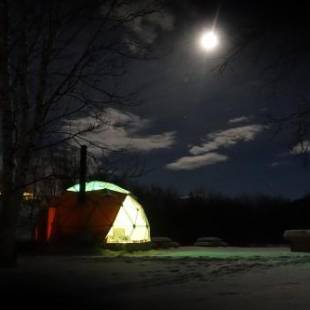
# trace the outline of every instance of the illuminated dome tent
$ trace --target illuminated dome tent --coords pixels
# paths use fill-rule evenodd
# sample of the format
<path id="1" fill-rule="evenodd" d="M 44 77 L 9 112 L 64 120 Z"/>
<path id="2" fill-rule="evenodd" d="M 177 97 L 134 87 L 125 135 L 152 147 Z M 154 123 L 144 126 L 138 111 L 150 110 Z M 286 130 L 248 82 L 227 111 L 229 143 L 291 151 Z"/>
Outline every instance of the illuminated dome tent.
<path id="1" fill-rule="evenodd" d="M 101 242 L 109 244 L 118 243 L 145 243 L 150 242 L 150 227 L 146 216 L 142 207 L 131 194 L 128 190 L 122 188 L 114 184 L 106 182 L 92 181 L 85 184 L 85 197 L 82 202 L 79 197 L 80 185 L 78 184 L 72 186 L 58 198 L 50 203 L 47 214 L 46 220 L 44 225 L 37 225 L 35 240 L 60 240 L 79 236 L 86 233 L 90 235 L 95 239 Z"/>

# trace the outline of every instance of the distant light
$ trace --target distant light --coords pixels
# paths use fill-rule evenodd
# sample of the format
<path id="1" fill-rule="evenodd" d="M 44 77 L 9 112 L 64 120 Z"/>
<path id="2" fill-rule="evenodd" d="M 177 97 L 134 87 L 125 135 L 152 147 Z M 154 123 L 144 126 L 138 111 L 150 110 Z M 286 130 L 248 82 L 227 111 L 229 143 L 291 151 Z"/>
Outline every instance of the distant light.
<path id="1" fill-rule="evenodd" d="M 211 51 L 215 49 L 219 44 L 219 39 L 217 34 L 213 31 L 208 31 L 204 33 L 203 33 L 201 37 L 200 43 L 202 48 L 207 51 Z"/>

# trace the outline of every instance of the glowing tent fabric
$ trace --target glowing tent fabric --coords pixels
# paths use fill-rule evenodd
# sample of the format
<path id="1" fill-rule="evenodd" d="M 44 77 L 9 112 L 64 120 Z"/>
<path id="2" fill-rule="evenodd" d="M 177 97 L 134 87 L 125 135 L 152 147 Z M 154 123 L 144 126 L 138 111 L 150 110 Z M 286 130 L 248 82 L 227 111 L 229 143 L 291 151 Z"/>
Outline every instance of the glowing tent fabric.
<path id="1" fill-rule="evenodd" d="M 90 182 L 86 184 L 85 198 L 82 203 L 79 199 L 78 185 L 71 187 L 56 200 L 50 202 L 45 223 L 46 227 L 42 230 L 42 227 L 36 230 L 42 232 L 36 236 L 36 240 L 60 240 L 70 238 L 74 238 L 80 235 L 87 234 L 104 243 L 145 243 L 150 241 L 150 228 L 147 218 L 141 205 L 131 196 L 130 192 L 118 186 L 111 183 L 103 182 L 100 185 Z M 42 231 L 46 231 L 43 237 Z"/>
<path id="2" fill-rule="evenodd" d="M 130 192 L 129 191 L 118 186 L 112 183 L 99 181 L 90 181 L 92 182 L 87 182 L 86 185 L 85 191 L 87 192 L 89 191 L 106 190 L 122 193 L 126 194 L 130 194 Z M 80 188 L 80 184 L 77 184 L 67 189 L 67 191 L 78 192 L 79 192 Z"/>
<path id="3" fill-rule="evenodd" d="M 127 195 L 121 206 L 112 226 L 107 235 L 106 239 L 107 243 L 116 243 L 141 242 L 146 242 L 150 241 L 150 236 L 149 225 L 145 214 L 142 207 L 134 198 L 129 195 Z"/>

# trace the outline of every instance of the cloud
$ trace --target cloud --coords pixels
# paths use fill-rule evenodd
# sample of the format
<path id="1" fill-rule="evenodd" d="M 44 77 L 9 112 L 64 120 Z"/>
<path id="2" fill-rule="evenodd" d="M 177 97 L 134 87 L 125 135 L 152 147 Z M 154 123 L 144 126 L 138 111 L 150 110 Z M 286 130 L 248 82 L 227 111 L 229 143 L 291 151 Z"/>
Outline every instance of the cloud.
<path id="1" fill-rule="evenodd" d="M 205 166 L 212 165 L 217 163 L 226 161 L 228 160 L 228 156 L 220 154 L 214 152 L 210 152 L 202 155 L 194 156 L 188 156 L 182 157 L 177 160 L 174 162 L 167 164 L 166 167 L 167 168 L 171 170 L 191 170 L 200 168 Z"/>
<path id="2" fill-rule="evenodd" d="M 174 17 L 167 12 L 155 12 L 147 15 L 135 18 L 128 26 L 130 33 L 127 33 L 124 37 L 124 42 L 132 53 L 135 54 L 143 53 L 147 47 L 152 46 L 156 40 L 159 36 L 161 32 L 165 32 L 173 30 L 174 26 Z"/>
<path id="3" fill-rule="evenodd" d="M 174 29 L 174 16 L 169 12 L 167 8 L 163 7 L 163 4 L 155 0 L 142 0 L 138 1 L 124 1 L 113 8 L 111 13 L 111 3 L 107 3 L 101 7 L 101 11 L 102 15 L 109 14 L 115 21 L 123 21 L 129 32 L 124 35 L 124 41 L 132 52 L 139 52 L 142 47 L 141 44 L 149 45 L 153 44 L 161 32 L 170 31 Z"/>
<path id="4" fill-rule="evenodd" d="M 72 120 L 64 125 L 63 129 L 73 134 L 80 131 L 86 131 L 78 136 L 76 140 L 80 143 L 85 143 L 89 145 L 89 150 L 92 152 L 97 154 L 101 152 L 107 155 L 114 151 L 121 151 L 123 150 L 131 152 L 147 152 L 158 149 L 166 149 L 175 144 L 175 132 L 172 131 L 163 133 L 147 135 L 140 132 L 151 125 L 150 120 L 141 118 L 140 116 L 130 113 L 117 110 L 112 108 L 108 108 L 98 117 L 86 117 Z"/>
<path id="5" fill-rule="evenodd" d="M 243 116 L 239 116 L 241 117 L 234 118 L 229 120 L 228 123 L 231 124 L 246 122 L 247 122 L 251 119 L 249 117 Z"/>
<path id="6" fill-rule="evenodd" d="M 190 170 L 227 161 L 229 157 L 214 151 L 220 148 L 227 148 L 235 145 L 240 142 L 245 142 L 252 141 L 256 136 L 258 134 L 263 131 L 267 127 L 259 124 L 252 124 L 252 125 L 237 127 L 211 133 L 207 135 L 207 141 L 199 146 L 191 146 L 189 149 L 189 156 L 185 156 L 180 158 L 173 162 L 166 165 L 166 168 L 172 170 Z"/>
<path id="7" fill-rule="evenodd" d="M 174 26 L 174 19 L 172 15 L 167 12 L 161 11 L 163 12 L 156 12 L 139 17 L 133 20 L 129 27 L 144 43 L 151 44 L 155 41 L 158 36 L 160 31 L 169 31 L 173 30 Z"/>
<path id="8" fill-rule="evenodd" d="M 150 126 L 151 122 L 147 119 L 143 119 L 139 116 L 129 112 L 122 112 L 118 110 L 111 108 L 106 108 L 103 113 L 102 117 L 105 121 L 106 125 L 110 127 L 125 127 L 128 132 L 133 133 L 146 128 Z"/>
<path id="9" fill-rule="evenodd" d="M 258 124 L 252 124 L 254 125 L 243 126 L 229 129 L 221 131 L 214 132 L 207 135 L 207 141 L 199 146 L 194 146 L 190 148 L 189 153 L 193 155 L 197 155 L 216 150 L 220 148 L 225 148 L 230 147 L 240 142 L 247 142 L 252 140 L 261 132 L 265 129 L 265 126 Z"/>
<path id="10" fill-rule="evenodd" d="M 290 154 L 293 155 L 298 155 L 303 154 L 310 153 L 310 141 L 306 140 L 305 140 L 303 141 L 302 141 L 297 144 L 290 150 Z"/>

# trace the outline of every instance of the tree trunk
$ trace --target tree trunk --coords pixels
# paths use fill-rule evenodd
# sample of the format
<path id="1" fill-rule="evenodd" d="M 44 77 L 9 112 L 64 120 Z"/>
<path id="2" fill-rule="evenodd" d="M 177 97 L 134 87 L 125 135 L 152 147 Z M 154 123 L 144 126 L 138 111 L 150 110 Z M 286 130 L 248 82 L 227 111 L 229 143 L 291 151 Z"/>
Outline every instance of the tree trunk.
<path id="1" fill-rule="evenodd" d="M 2 163 L 1 180 L 2 184 L 0 204 L 0 266 L 14 266 L 16 263 L 16 242 L 15 238 L 18 212 L 18 196 L 14 191 L 14 171 L 15 167 L 14 156 L 14 131 L 15 129 L 12 109 L 9 92 L 8 52 L 8 9 L 6 0 L 0 0 L 0 117 L 1 131 L 0 141 L 1 139 Z"/>

